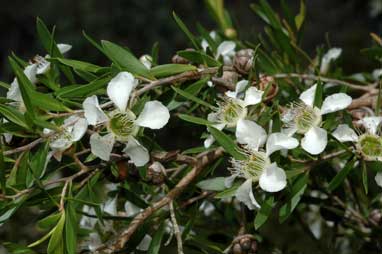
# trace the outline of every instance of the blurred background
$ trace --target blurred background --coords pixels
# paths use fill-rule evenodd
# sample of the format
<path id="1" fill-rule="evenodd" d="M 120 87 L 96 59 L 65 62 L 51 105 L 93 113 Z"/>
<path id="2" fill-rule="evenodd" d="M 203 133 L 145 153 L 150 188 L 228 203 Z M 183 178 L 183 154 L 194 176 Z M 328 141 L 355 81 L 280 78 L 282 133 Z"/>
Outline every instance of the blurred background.
<path id="1" fill-rule="evenodd" d="M 2 39 L 0 41 L 0 80 L 10 82 L 13 76 L 8 68 L 7 56 L 13 51 L 24 59 L 32 58 L 36 54 L 45 54 L 36 37 L 35 24 L 35 18 L 39 15 L 50 27 L 57 25 L 56 34 L 57 42 L 68 43 L 74 46 L 68 57 L 77 59 L 81 59 L 99 64 L 107 64 L 107 60 L 82 37 L 82 29 L 97 39 L 105 39 L 128 46 L 138 56 L 151 50 L 151 46 L 158 40 L 160 47 L 160 63 L 169 62 L 174 52 L 188 46 L 187 40 L 173 20 L 171 14 L 173 10 L 178 14 L 191 30 L 195 31 L 196 22 L 201 22 L 208 30 L 216 27 L 204 6 L 204 1 L 174 0 L 161 1 L 145 0 L 31 0 L 27 1 L 13 0 L 0 7 Z M 371 45 L 370 32 L 382 34 L 382 0 L 310 0 L 306 2 L 308 15 L 305 27 L 305 34 L 303 46 L 312 56 L 317 45 L 328 45 L 341 47 L 345 50 L 342 59 L 345 73 L 364 71 L 369 71 L 377 67 L 358 51 Z M 230 12 L 239 31 L 241 38 L 254 41 L 263 28 L 263 22 L 249 9 L 249 4 L 255 1 L 243 0 L 225 0 L 226 6 Z M 287 0 L 290 7 L 297 12 L 299 8 L 300 0 Z M 278 0 L 269 1 L 276 11 L 281 8 Z"/>

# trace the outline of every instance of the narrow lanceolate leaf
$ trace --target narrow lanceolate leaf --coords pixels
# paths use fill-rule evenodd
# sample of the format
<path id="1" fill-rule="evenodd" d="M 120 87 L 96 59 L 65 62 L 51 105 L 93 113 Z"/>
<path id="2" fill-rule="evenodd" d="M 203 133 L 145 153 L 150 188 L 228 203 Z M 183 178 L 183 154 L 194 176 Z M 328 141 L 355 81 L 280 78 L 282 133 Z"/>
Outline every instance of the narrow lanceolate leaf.
<path id="1" fill-rule="evenodd" d="M 173 12 L 173 16 L 176 22 L 180 28 L 185 34 L 191 42 L 193 44 L 194 48 L 198 50 L 200 49 L 200 45 L 197 42 L 194 36 L 189 30 L 183 22 L 176 14 L 177 13 Z"/>
<path id="2" fill-rule="evenodd" d="M 15 109 L 14 108 L 3 105 L 0 104 L 0 114 L 4 117 L 9 121 L 18 125 L 24 128 L 28 128 L 28 126 L 25 120 L 24 115 Z"/>
<path id="3" fill-rule="evenodd" d="M 120 46 L 109 41 L 104 40 L 102 43 L 103 50 L 113 63 L 123 70 L 125 70 L 132 73 L 132 74 L 142 76 L 150 79 L 154 79 L 153 75 L 149 71 L 134 55 L 124 48 Z"/>
<path id="4" fill-rule="evenodd" d="M 151 69 L 150 70 L 150 74 L 156 77 L 157 78 L 169 76 L 173 75 L 178 74 L 189 71 L 195 71 L 197 70 L 196 66 L 191 65 L 187 64 L 163 64 L 165 65 L 160 65 L 156 66 Z"/>
<path id="5" fill-rule="evenodd" d="M 362 181 L 365 193 L 366 193 L 367 196 L 368 193 L 368 173 L 366 165 L 366 163 L 363 159 L 362 161 Z"/>
<path id="6" fill-rule="evenodd" d="M 65 213 L 64 210 L 61 214 L 61 217 L 54 229 L 52 233 L 51 237 L 49 241 L 47 252 L 49 254 L 59 254 L 64 253 L 64 243 L 63 232 L 65 224 Z"/>
<path id="7" fill-rule="evenodd" d="M 36 179 L 40 179 L 43 175 L 45 170 L 45 167 L 49 149 L 49 145 L 46 141 L 46 143 L 42 144 L 37 151 L 31 158 L 30 165 L 31 170 L 33 174 Z"/>
<path id="8" fill-rule="evenodd" d="M 212 178 L 201 181 L 196 184 L 196 186 L 200 188 L 200 189 L 212 191 L 221 191 L 225 189 L 226 189 L 225 184 L 225 177 L 214 177 L 216 178 Z"/>
<path id="9" fill-rule="evenodd" d="M 225 151 L 231 155 L 233 157 L 238 160 L 243 160 L 246 158 L 245 155 L 240 152 L 238 147 L 232 139 L 227 135 L 221 131 L 211 126 L 208 128 L 210 132 L 221 146 L 225 149 Z"/>
<path id="10" fill-rule="evenodd" d="M 0 183 L 3 195 L 4 194 L 6 193 L 6 186 L 5 169 L 6 171 L 5 164 L 4 155 L 3 153 L 4 149 L 3 140 L 1 136 L 0 139 Z"/>
<path id="11" fill-rule="evenodd" d="M 292 187 L 292 190 L 289 196 L 289 198 L 287 202 L 280 208 L 279 215 L 279 221 L 282 223 L 287 219 L 297 206 L 300 201 L 303 194 L 304 193 L 307 186 L 308 176 L 307 174 L 304 175 L 299 177 L 295 182 Z"/>
<path id="12" fill-rule="evenodd" d="M 333 178 L 329 184 L 328 189 L 329 191 L 333 191 L 338 187 L 339 187 L 349 173 L 353 168 L 354 165 L 356 161 L 356 157 L 353 157 L 353 159 L 349 160 L 343 169 L 337 173 L 337 175 Z"/>
<path id="13" fill-rule="evenodd" d="M 62 58 L 51 58 L 48 60 L 57 61 L 65 65 L 73 68 L 73 69 L 85 71 L 89 72 L 93 72 L 95 73 L 102 69 L 100 66 L 85 62 L 77 60 L 68 59 Z"/>
<path id="14" fill-rule="evenodd" d="M 300 5 L 300 10 L 299 14 L 295 17 L 295 23 L 297 30 L 301 30 L 299 29 L 301 28 L 303 24 L 305 19 L 306 13 L 305 3 L 304 0 L 301 0 Z"/>
<path id="15" fill-rule="evenodd" d="M 222 64 L 220 62 L 216 60 L 212 57 L 204 53 L 199 51 L 194 51 L 184 50 L 182 51 L 178 51 L 177 54 L 182 57 L 196 64 L 203 64 L 210 67 L 218 67 Z"/>
<path id="16" fill-rule="evenodd" d="M 77 233 L 78 221 L 75 208 L 73 204 L 74 203 L 70 201 L 66 203 L 65 212 L 66 216 L 65 225 L 65 244 L 67 252 L 68 253 L 76 253 L 77 243 Z M 71 191 L 69 191 L 69 199 L 72 196 Z"/>
<path id="17" fill-rule="evenodd" d="M 158 254 L 160 249 L 162 240 L 165 230 L 165 224 L 166 223 L 162 222 L 159 228 L 155 233 L 151 242 L 147 253 L 150 254 Z"/>
<path id="18" fill-rule="evenodd" d="M 189 93 L 183 90 L 176 87 L 172 86 L 172 89 L 178 93 L 180 95 L 190 100 L 202 105 L 211 108 L 209 109 L 214 109 L 214 107 L 210 104 Z"/>
<path id="19" fill-rule="evenodd" d="M 104 77 L 95 80 L 85 85 L 73 85 L 61 88 L 61 89 L 57 91 L 56 96 L 62 98 L 83 97 L 91 96 L 101 89 L 106 87 L 107 83 L 110 81 L 111 77 Z"/>
<path id="20" fill-rule="evenodd" d="M 257 214 L 255 218 L 254 224 L 256 230 L 260 228 L 267 220 L 268 219 L 274 205 L 275 205 L 274 200 L 274 196 L 270 196 L 270 197 L 266 199 L 264 203 L 262 204 L 260 209 Z"/>
<path id="21" fill-rule="evenodd" d="M 205 119 L 197 117 L 184 114 L 179 114 L 179 118 L 180 118 L 185 121 L 200 125 L 203 125 L 210 126 L 212 123 Z"/>
<path id="22" fill-rule="evenodd" d="M 15 61 L 15 60 L 10 57 L 9 56 L 9 61 L 12 68 L 17 78 L 21 95 L 23 99 L 24 104 L 27 110 L 27 113 L 33 118 L 35 114 L 35 109 L 33 104 L 32 101 L 33 86 L 29 79 L 26 76 L 23 71 L 20 67 Z"/>
<path id="23" fill-rule="evenodd" d="M 323 99 L 323 86 L 321 81 L 318 81 L 317 83 L 316 94 L 315 92 L 314 102 L 314 106 L 318 107 L 319 109 L 322 105 Z"/>

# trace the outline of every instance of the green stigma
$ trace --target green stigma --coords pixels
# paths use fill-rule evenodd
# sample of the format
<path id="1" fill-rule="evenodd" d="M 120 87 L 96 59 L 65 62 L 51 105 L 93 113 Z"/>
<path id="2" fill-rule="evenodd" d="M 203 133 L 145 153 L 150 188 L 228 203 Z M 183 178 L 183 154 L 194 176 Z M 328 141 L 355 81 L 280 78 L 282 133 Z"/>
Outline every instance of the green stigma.
<path id="1" fill-rule="evenodd" d="M 359 137 L 359 140 L 357 144 L 357 148 L 358 150 L 366 160 L 373 161 L 378 160 L 382 161 L 382 138 L 376 135 L 370 134 L 363 134 L 363 135 Z"/>
<path id="2" fill-rule="evenodd" d="M 134 113 L 130 111 L 122 112 L 118 111 L 120 112 L 113 113 L 109 121 L 108 129 L 116 136 L 118 140 L 122 141 L 126 141 L 129 136 L 135 134 L 138 128 L 134 123 L 135 117 Z"/>
<path id="3" fill-rule="evenodd" d="M 265 169 L 270 163 L 269 159 L 264 152 L 252 151 L 248 156 L 246 160 L 237 160 L 233 161 L 233 165 L 235 169 L 235 171 L 240 172 L 240 173 L 244 178 L 248 179 L 252 179 L 252 181 L 258 181 L 259 178 L 262 173 Z"/>
<path id="4" fill-rule="evenodd" d="M 299 110 L 294 120 L 295 124 L 296 124 L 297 132 L 303 134 L 309 131 L 310 128 L 314 126 L 319 126 L 322 120 L 321 115 L 318 109 L 307 106 L 305 106 Z"/>
<path id="5" fill-rule="evenodd" d="M 222 122 L 227 124 L 227 126 L 232 127 L 237 125 L 238 120 L 245 117 L 247 113 L 247 108 L 243 107 L 233 100 L 229 99 L 220 105 L 219 112 L 219 117 L 221 121 Z"/>

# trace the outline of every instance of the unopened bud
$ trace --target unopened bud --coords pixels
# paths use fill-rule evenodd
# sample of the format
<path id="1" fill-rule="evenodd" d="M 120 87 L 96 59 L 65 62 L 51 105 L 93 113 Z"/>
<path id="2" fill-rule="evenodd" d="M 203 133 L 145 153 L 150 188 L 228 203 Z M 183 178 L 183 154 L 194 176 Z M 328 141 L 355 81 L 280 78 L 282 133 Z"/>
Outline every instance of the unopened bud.
<path id="1" fill-rule="evenodd" d="M 238 243 L 237 243 L 233 245 L 232 250 L 233 254 L 243 254 L 243 252 L 240 244 Z"/>
<path id="2" fill-rule="evenodd" d="M 147 174 L 147 180 L 151 182 L 156 185 L 162 184 L 164 182 L 165 178 L 165 169 L 163 165 L 159 162 L 154 162 L 148 167 Z"/>
<path id="3" fill-rule="evenodd" d="M 251 69 L 253 64 L 254 54 L 254 50 L 250 49 L 244 49 L 237 51 L 233 60 L 233 64 L 235 68 L 239 73 L 244 74 L 248 74 Z"/>
<path id="4" fill-rule="evenodd" d="M 226 29 L 225 29 L 224 33 L 226 37 L 231 39 L 236 38 L 237 34 L 236 30 L 232 28 L 228 28 Z"/>
<path id="5" fill-rule="evenodd" d="M 265 97 L 264 101 L 269 101 L 273 99 L 278 93 L 279 89 L 277 84 L 274 80 L 274 78 L 270 76 L 262 75 L 260 78 L 259 82 L 253 82 L 252 85 L 257 86 L 260 90 L 265 91 L 267 90 L 266 99 Z M 270 87 L 268 89 L 268 86 L 272 86 Z"/>
<path id="6" fill-rule="evenodd" d="M 176 56 L 175 54 L 172 58 L 172 63 L 177 64 L 187 64 L 191 62 L 187 59 L 176 54 Z M 193 48 L 190 48 L 186 49 L 186 51 L 194 51 L 194 49 Z"/>
<path id="7" fill-rule="evenodd" d="M 375 209 L 371 211 L 369 215 L 369 220 L 372 221 L 373 224 L 377 225 L 381 225 L 382 219 L 382 214 L 380 210 L 376 209 Z"/>
<path id="8" fill-rule="evenodd" d="M 239 77 L 238 73 L 237 73 L 234 71 L 223 71 L 222 79 L 227 83 L 230 84 L 236 84 Z"/>

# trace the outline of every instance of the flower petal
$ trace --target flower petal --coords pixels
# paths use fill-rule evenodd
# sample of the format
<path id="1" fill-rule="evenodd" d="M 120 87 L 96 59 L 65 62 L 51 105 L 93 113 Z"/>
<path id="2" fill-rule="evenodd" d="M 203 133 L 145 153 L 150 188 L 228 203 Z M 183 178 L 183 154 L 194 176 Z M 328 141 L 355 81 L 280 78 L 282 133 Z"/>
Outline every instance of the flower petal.
<path id="1" fill-rule="evenodd" d="M 20 89 L 18 83 L 17 79 L 15 78 L 13 82 L 12 82 L 10 87 L 8 91 L 7 90 L 6 98 L 12 100 L 16 101 L 17 102 L 21 102 L 23 101 Z"/>
<path id="2" fill-rule="evenodd" d="M 323 102 L 321 109 L 321 114 L 325 114 L 335 112 L 346 108 L 351 104 L 352 100 L 352 98 L 346 94 L 344 93 L 336 93 L 325 98 L 325 100 Z"/>
<path id="3" fill-rule="evenodd" d="M 133 89 L 137 86 L 138 82 L 131 73 L 127 72 L 121 72 L 113 78 L 109 83 L 107 87 L 107 93 L 112 102 L 122 111 L 125 111 L 127 106 L 130 95 Z"/>
<path id="4" fill-rule="evenodd" d="M 237 124 L 236 131 L 236 135 L 237 141 L 241 144 L 245 144 L 254 149 L 258 150 L 258 148 L 262 146 L 265 142 L 267 137 L 267 135 L 265 131 L 261 126 L 254 122 L 249 120 L 240 119 Z"/>
<path id="5" fill-rule="evenodd" d="M 75 142 L 79 140 L 83 137 L 87 130 L 88 125 L 87 120 L 83 118 L 79 118 L 75 123 L 73 126 L 71 133 L 71 139 L 74 143 Z"/>
<path id="6" fill-rule="evenodd" d="M 358 140 L 358 136 L 354 130 L 347 125 L 345 124 L 340 124 L 332 134 L 335 138 L 341 142 L 345 142 L 350 141 L 355 142 Z"/>
<path id="7" fill-rule="evenodd" d="M 234 50 L 236 46 L 235 42 L 231 41 L 224 41 L 218 46 L 217 51 L 217 57 L 221 56 L 220 55 L 224 56 L 232 53 Z"/>
<path id="8" fill-rule="evenodd" d="M 248 84 L 248 80 L 242 80 L 238 82 L 237 82 L 235 87 L 235 91 L 227 91 L 225 94 L 229 97 L 234 98 L 238 98 L 239 94 L 244 91 Z"/>
<path id="9" fill-rule="evenodd" d="M 139 167 L 144 165 L 149 161 L 150 157 L 147 149 L 138 142 L 135 138 L 129 136 L 129 140 L 125 147 L 123 151 L 126 155 L 128 155 L 134 164 Z"/>
<path id="10" fill-rule="evenodd" d="M 382 172 L 378 172 L 375 177 L 375 180 L 378 186 L 381 187 L 382 187 Z"/>
<path id="11" fill-rule="evenodd" d="M 264 91 L 260 90 L 259 90 L 255 87 L 249 87 L 246 91 L 244 100 L 245 106 L 254 105 L 255 105 L 261 102 Z"/>
<path id="12" fill-rule="evenodd" d="M 127 200 L 124 205 L 125 211 L 127 217 L 132 217 L 134 216 L 138 213 L 142 211 L 142 209 L 141 208 L 137 206 L 133 203 Z"/>
<path id="13" fill-rule="evenodd" d="M 139 244 L 136 248 L 137 250 L 144 251 L 148 251 L 150 245 L 152 240 L 152 237 L 150 235 L 146 234 L 143 238 Z"/>
<path id="14" fill-rule="evenodd" d="M 342 51 L 342 49 L 340 48 L 331 48 L 323 57 L 321 63 L 320 69 L 320 73 L 325 74 L 329 70 L 330 62 L 336 59 L 341 55 Z"/>
<path id="15" fill-rule="evenodd" d="M 382 117 L 364 117 L 364 118 L 360 120 L 356 123 L 361 124 L 362 124 L 370 134 L 376 134 L 378 129 L 379 124 L 382 123 Z"/>
<path id="16" fill-rule="evenodd" d="M 268 137 L 266 145 L 266 153 L 269 157 L 273 152 L 283 149 L 293 149 L 297 147 L 299 143 L 298 140 L 283 133 L 273 133 Z"/>
<path id="17" fill-rule="evenodd" d="M 90 140 L 91 152 L 98 157 L 103 160 L 107 161 L 110 159 L 110 155 L 114 145 L 115 141 L 114 135 L 110 133 L 104 136 L 100 136 L 98 133 L 94 133 L 90 136 Z"/>
<path id="18" fill-rule="evenodd" d="M 213 135 L 208 135 L 208 136 L 204 141 L 204 146 L 205 148 L 209 148 L 215 141 L 215 139 Z"/>
<path id="19" fill-rule="evenodd" d="M 316 155 L 322 152 L 323 152 L 326 147 L 327 143 L 327 131 L 321 128 L 315 127 L 311 127 L 311 129 L 307 132 L 306 132 L 304 137 L 301 141 L 301 145 L 304 150 L 313 155 Z"/>
<path id="20" fill-rule="evenodd" d="M 139 59 L 140 62 L 148 69 L 150 69 L 152 66 L 152 62 L 153 60 L 151 56 L 146 54 L 144 55 L 142 55 Z"/>
<path id="21" fill-rule="evenodd" d="M 113 215 L 113 216 L 117 215 L 117 196 L 113 197 L 115 198 L 110 198 L 106 200 L 106 201 L 103 205 L 103 212 L 105 212 L 109 214 L 109 215 Z"/>
<path id="22" fill-rule="evenodd" d="M 146 102 L 146 103 L 142 111 L 139 116 L 136 120 L 136 124 L 143 127 L 147 127 L 153 129 L 159 129 L 166 125 L 168 123 L 170 116 L 169 111 L 161 102 L 154 100 L 156 101 L 152 101 Z"/>
<path id="23" fill-rule="evenodd" d="M 248 209 L 253 210 L 256 208 L 260 208 L 260 206 L 256 200 L 255 200 L 252 189 L 252 181 L 253 180 L 249 179 L 245 181 L 236 191 L 235 197 L 241 202 L 245 204 L 248 208 Z"/>
<path id="24" fill-rule="evenodd" d="M 68 44 L 60 43 L 58 44 L 57 45 L 57 46 L 61 54 L 64 54 L 71 50 L 72 46 Z"/>
<path id="25" fill-rule="evenodd" d="M 285 188 L 287 184 L 285 171 L 281 168 L 278 167 L 276 163 L 272 163 L 272 164 L 265 168 L 261 175 L 259 179 L 259 185 L 264 191 L 271 192 L 276 192 L 280 191 Z"/>
<path id="26" fill-rule="evenodd" d="M 317 85 L 318 84 L 314 84 L 314 85 L 305 91 L 301 93 L 302 94 L 298 97 L 307 105 L 313 107 L 314 101 Z"/>
<path id="27" fill-rule="evenodd" d="M 83 103 L 84 115 L 90 125 L 96 125 L 103 122 L 107 121 L 108 118 L 101 108 L 99 104 L 98 99 L 96 95 L 92 95 L 94 96 L 88 97 L 86 98 Z"/>

